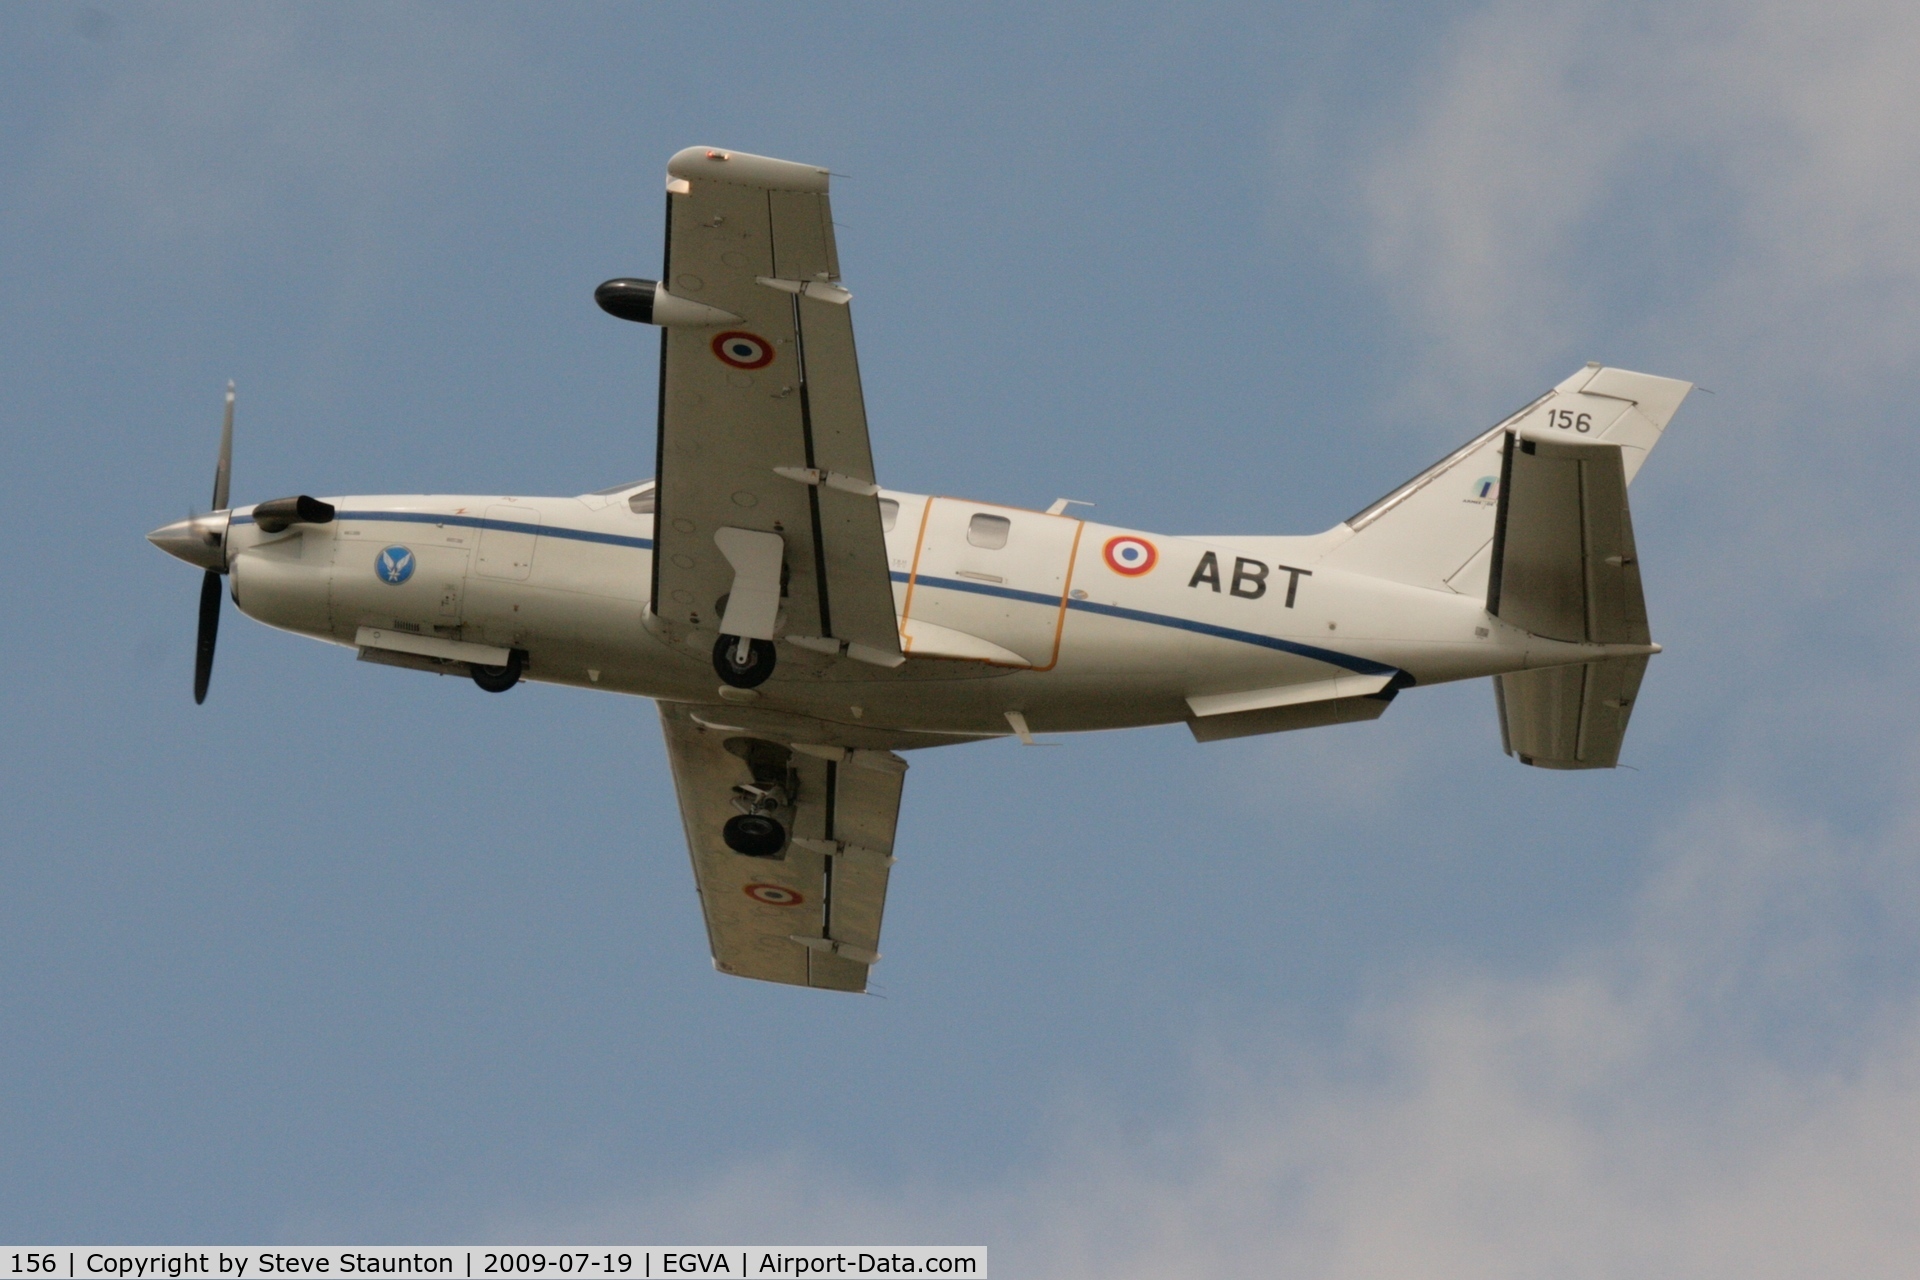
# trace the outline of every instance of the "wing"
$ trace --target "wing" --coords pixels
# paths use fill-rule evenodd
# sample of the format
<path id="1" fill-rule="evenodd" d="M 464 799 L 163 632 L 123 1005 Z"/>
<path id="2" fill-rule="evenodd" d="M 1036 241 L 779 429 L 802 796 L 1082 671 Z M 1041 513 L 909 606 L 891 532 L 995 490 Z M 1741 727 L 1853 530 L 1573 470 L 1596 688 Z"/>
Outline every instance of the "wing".
<path id="1" fill-rule="evenodd" d="M 889 751 L 783 741 L 725 724 L 730 708 L 660 703 L 660 713 L 715 967 L 724 973 L 817 988 L 862 992 L 878 955 L 879 939 L 906 762 Z M 748 856 L 730 849 L 723 836 L 725 825 L 749 807 L 758 807 L 785 829 L 785 847 L 772 857 Z"/>
<path id="2" fill-rule="evenodd" d="M 772 640 L 776 632 L 816 648 L 897 666 L 901 655 L 851 323 L 849 294 L 840 284 L 825 170 L 746 154 L 691 147 L 670 160 L 663 289 L 739 318 L 718 324 L 663 327 L 657 470 L 658 504 L 651 608 L 672 640 L 731 621 L 732 633 Z M 714 539 L 724 530 L 739 530 L 730 552 Z M 742 606 L 729 616 L 723 595 Z"/>

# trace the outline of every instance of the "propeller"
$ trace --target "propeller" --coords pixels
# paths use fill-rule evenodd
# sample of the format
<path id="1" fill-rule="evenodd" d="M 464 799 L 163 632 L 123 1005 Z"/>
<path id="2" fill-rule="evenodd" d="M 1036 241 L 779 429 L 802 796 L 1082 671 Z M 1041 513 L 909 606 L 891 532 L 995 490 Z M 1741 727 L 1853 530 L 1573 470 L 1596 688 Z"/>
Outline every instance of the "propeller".
<path id="1" fill-rule="evenodd" d="M 224 544 L 221 569 L 208 568 L 203 576 L 199 607 L 194 676 L 194 696 L 196 705 L 204 703 L 210 682 L 220 617 L 221 577 L 224 570 Z M 229 501 L 235 390 L 234 383 L 230 380 L 226 391 L 223 423 L 212 498 L 212 510 L 216 513 L 226 513 Z"/>
<path id="2" fill-rule="evenodd" d="M 227 534 L 231 515 L 228 511 L 235 391 L 231 380 L 226 391 L 224 420 L 213 488 L 213 509 L 208 515 L 189 517 L 148 533 L 148 540 L 165 552 L 204 570 L 199 608 L 194 687 L 196 705 L 204 702 L 209 683 L 220 614 L 221 577 L 228 569 Z"/>
<path id="3" fill-rule="evenodd" d="M 200 596 L 194 679 L 194 698 L 196 705 L 204 703 L 209 687 L 220 615 L 220 600 L 223 589 L 218 571 L 209 570 L 204 574 Z"/>
<path id="4" fill-rule="evenodd" d="M 234 383 L 229 381 L 226 393 L 224 418 L 213 489 L 213 511 L 203 516 L 192 516 L 148 533 L 148 540 L 165 552 L 204 570 L 199 607 L 195 659 L 194 694 L 196 705 L 204 702 L 209 687 L 221 610 L 221 577 L 230 570 L 228 537 L 231 520 L 229 498 L 235 394 Z M 252 523 L 263 534 L 279 534 L 297 524 L 327 524 L 335 519 L 335 507 L 305 494 L 255 504 L 251 510 Z"/>

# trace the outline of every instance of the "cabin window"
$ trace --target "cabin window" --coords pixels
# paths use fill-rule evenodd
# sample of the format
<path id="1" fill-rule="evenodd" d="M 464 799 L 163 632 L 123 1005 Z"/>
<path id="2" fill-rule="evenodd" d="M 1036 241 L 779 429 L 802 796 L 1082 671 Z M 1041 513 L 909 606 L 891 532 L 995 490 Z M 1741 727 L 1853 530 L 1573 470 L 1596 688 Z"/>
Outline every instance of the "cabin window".
<path id="1" fill-rule="evenodd" d="M 1004 517 L 981 513 L 973 515 L 968 526 L 967 540 L 970 545 L 985 549 L 1001 549 L 1007 544 L 1010 528 L 1010 521 Z"/>
<path id="2" fill-rule="evenodd" d="M 898 519 L 900 504 L 895 500 L 881 498 L 879 502 L 883 531 L 890 532 L 895 528 Z"/>

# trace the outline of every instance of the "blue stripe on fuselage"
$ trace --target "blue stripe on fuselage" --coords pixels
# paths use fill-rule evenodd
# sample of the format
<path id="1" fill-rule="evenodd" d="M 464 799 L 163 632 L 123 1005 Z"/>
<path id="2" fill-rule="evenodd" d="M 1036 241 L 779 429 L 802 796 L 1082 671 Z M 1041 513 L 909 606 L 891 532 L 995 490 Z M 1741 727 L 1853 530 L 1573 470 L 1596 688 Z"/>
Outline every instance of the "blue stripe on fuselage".
<path id="1" fill-rule="evenodd" d="M 1150 625 L 1157 625 L 1258 646 L 1309 658 L 1367 675 L 1392 675 L 1400 672 L 1398 667 L 1310 645 L 1181 617 L 1069 598 L 1066 602 L 1068 608 Z M 1059 597 L 969 581 L 935 577 L 923 574 L 917 580 L 934 587 L 1018 600 L 1057 608 L 1061 602 Z M 892 581 L 904 583 L 910 581 L 910 575 L 896 571 L 891 574 Z"/>
<path id="2" fill-rule="evenodd" d="M 472 516 L 417 512 L 371 511 L 343 511 L 336 511 L 335 520 L 352 520 L 425 524 L 499 530 L 594 543 L 651 550 L 654 544 L 651 539 L 576 529 L 560 526 L 501 520 Z M 253 523 L 252 516 L 233 516 L 234 523 Z"/>

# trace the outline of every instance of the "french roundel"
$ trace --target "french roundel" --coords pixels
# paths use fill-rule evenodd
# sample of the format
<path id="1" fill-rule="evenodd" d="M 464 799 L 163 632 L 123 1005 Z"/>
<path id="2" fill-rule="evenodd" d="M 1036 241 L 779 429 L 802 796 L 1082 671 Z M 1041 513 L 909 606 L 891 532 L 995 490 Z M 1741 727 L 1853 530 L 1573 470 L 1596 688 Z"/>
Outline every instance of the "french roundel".
<path id="1" fill-rule="evenodd" d="M 1104 546 L 1104 559 L 1112 570 L 1124 576 L 1139 576 L 1151 570 L 1157 562 L 1157 550 L 1151 543 L 1138 537 L 1120 536 L 1109 540 Z"/>
<path id="2" fill-rule="evenodd" d="M 746 370 L 760 369 L 772 363 L 776 355 L 772 344 L 754 334 L 742 331 L 730 331 L 719 334 L 712 340 L 711 347 L 716 356 L 724 363 L 735 368 Z"/>
<path id="3" fill-rule="evenodd" d="M 803 896 L 796 891 L 784 886 L 766 883 L 749 883 L 743 890 L 747 896 L 765 905 L 792 906 L 801 904 L 804 900 Z"/>

